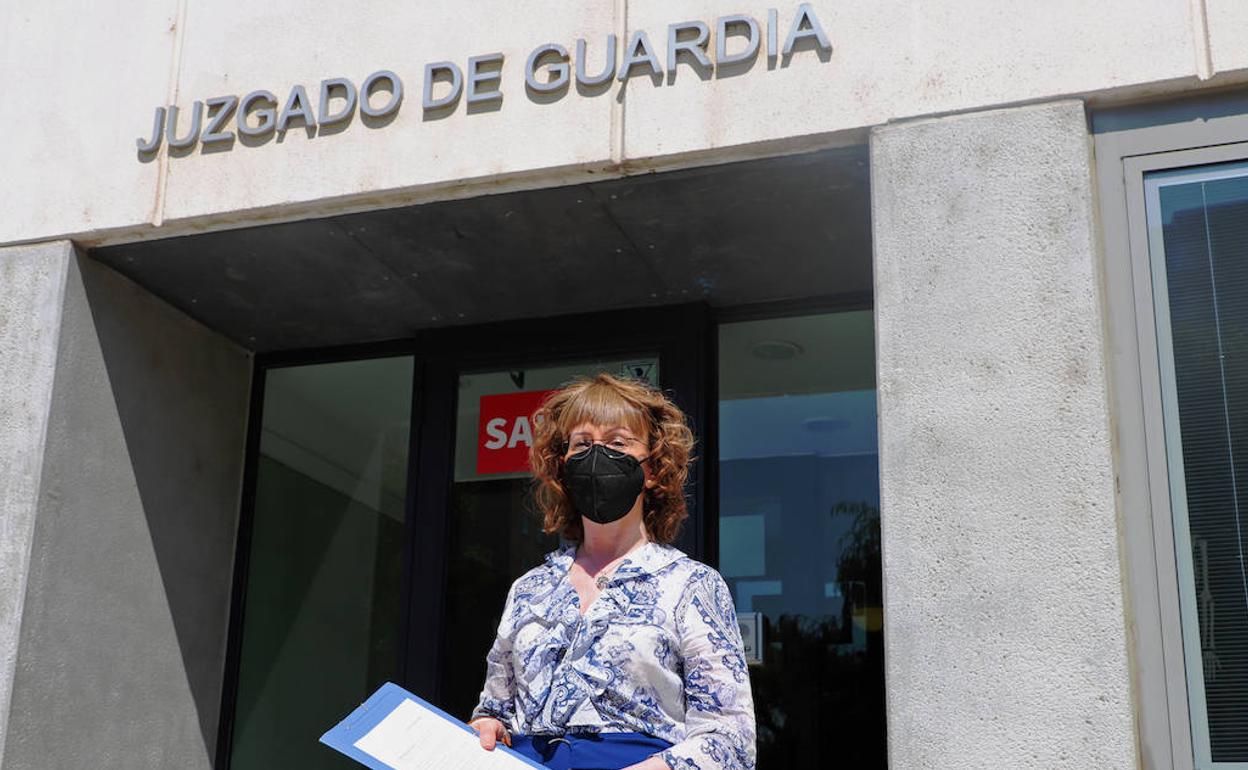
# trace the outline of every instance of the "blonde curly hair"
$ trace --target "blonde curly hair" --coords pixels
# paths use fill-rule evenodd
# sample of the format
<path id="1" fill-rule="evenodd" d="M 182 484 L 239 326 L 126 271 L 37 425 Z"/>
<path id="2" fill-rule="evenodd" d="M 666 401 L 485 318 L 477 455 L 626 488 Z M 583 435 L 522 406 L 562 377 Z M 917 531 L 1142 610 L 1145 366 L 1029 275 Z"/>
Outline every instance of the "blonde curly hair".
<path id="1" fill-rule="evenodd" d="M 649 536 L 659 543 L 670 543 L 675 539 L 688 512 L 684 493 L 695 440 L 685 415 L 662 391 L 644 382 L 600 373 L 590 377 L 579 378 L 551 394 L 536 411 L 534 418 L 534 437 L 530 452 L 530 465 L 534 478 L 534 499 L 543 517 L 543 530 L 548 533 L 560 533 L 571 542 L 580 542 L 584 535 L 581 519 L 574 509 L 561 481 L 570 432 L 585 423 L 605 428 L 623 426 L 647 443 L 647 456 L 644 462 L 654 483 L 645 490 L 643 520 Z"/>

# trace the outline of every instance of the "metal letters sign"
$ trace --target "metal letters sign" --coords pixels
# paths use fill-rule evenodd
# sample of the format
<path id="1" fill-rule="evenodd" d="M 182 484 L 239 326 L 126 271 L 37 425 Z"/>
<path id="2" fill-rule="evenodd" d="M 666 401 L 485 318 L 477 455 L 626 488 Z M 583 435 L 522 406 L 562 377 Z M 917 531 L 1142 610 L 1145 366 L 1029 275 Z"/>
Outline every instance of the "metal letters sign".
<path id="1" fill-rule="evenodd" d="M 764 23 L 746 14 L 723 15 L 710 24 L 696 20 L 669 24 L 660 48 L 643 29 L 632 32 L 622 47 L 613 33 L 598 41 L 576 40 L 572 50 L 558 43 L 545 43 L 533 49 L 525 61 L 525 91 L 531 97 L 546 103 L 564 97 L 574 79 L 579 93 L 592 96 L 606 92 L 611 84 L 644 74 L 659 86 L 683 64 L 704 75 L 746 71 L 764 50 L 769 63 L 779 60 L 782 67 L 801 50 L 814 50 L 822 61 L 829 60 L 832 44 L 809 4 L 803 3 L 785 26 L 776 9 L 769 9 Z M 149 134 L 136 140 L 140 160 L 150 160 L 164 145 L 176 154 L 189 154 L 198 145 L 206 149 L 229 149 L 237 141 L 252 147 L 292 129 L 302 128 L 311 136 L 339 132 L 358 116 L 367 125 L 380 128 L 398 115 L 405 94 L 402 78 L 390 69 L 371 73 L 358 85 L 344 76 L 325 79 L 311 93 L 302 85 L 294 85 L 282 100 L 269 90 L 256 90 L 243 95 L 217 96 L 194 102 L 187 117 L 177 105 L 156 107 Z M 431 118 L 453 114 L 462 100 L 469 108 L 500 107 L 503 99 L 502 52 L 469 57 L 464 67 L 450 60 L 426 64 L 423 70 L 422 108 Z"/>

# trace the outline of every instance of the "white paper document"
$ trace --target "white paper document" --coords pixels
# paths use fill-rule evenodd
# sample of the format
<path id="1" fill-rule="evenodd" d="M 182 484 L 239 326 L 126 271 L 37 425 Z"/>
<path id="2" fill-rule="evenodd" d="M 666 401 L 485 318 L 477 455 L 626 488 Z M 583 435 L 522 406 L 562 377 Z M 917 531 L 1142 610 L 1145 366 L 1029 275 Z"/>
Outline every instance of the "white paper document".
<path id="1" fill-rule="evenodd" d="M 529 770 L 530 765 L 503 751 L 487 751 L 482 748 L 476 735 L 468 733 L 410 699 L 405 700 L 375 727 L 355 743 L 356 747 L 398 770 L 484 770 L 491 768 L 498 770 Z"/>
<path id="2" fill-rule="evenodd" d="M 483 750 L 473 729 L 394 684 L 386 684 L 349 716 L 323 736 L 321 741 L 374 770 L 528 770 L 541 766 L 499 744 L 494 751 Z"/>

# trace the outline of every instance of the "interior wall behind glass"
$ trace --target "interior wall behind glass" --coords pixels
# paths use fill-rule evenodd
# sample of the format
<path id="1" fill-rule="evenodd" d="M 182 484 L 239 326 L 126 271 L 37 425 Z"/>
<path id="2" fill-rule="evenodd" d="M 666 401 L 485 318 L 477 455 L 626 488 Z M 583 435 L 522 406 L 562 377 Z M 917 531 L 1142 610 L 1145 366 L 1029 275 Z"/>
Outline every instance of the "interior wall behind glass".
<path id="1" fill-rule="evenodd" d="M 732 589 L 748 652 L 759 642 L 750 670 L 758 721 L 760 770 L 796 767 L 886 767 L 878 465 L 872 312 L 860 311 L 724 324 L 719 329 L 719 507 L 720 570 Z"/>
<path id="2" fill-rule="evenodd" d="M 413 365 L 411 356 L 271 369 L 266 374 L 242 640 L 231 766 L 235 770 L 286 767 L 313 769 L 358 767 L 354 762 L 319 744 L 318 737 L 397 672 L 402 543 Z"/>

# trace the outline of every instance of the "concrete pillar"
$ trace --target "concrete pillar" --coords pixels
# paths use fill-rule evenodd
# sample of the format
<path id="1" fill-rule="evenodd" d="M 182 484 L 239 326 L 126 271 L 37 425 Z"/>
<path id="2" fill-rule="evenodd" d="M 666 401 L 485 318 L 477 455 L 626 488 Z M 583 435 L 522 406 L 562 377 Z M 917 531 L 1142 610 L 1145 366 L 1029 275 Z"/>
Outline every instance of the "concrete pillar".
<path id="1" fill-rule="evenodd" d="M 0 757 L 4 747 L 33 530 L 42 467 L 58 345 L 65 280 L 74 249 L 68 241 L 0 249 Z"/>
<path id="2" fill-rule="evenodd" d="M 23 282 L 0 283 L 0 307 L 6 311 L 0 339 L 5 358 L 0 435 L 6 524 L 19 521 L 28 557 L 23 566 L 6 534 L 4 555 L 5 651 L 16 658 L 1 681 L 6 691 L 4 770 L 58 767 L 210 769 L 215 751 L 251 373 L 251 356 L 106 267 L 58 245 L 0 253 L 0 266 L 15 265 Z M 22 468 L 11 462 L 15 452 L 25 453 Z M 16 419 L 7 415 L 14 402 L 19 408 Z"/>
<path id="3" fill-rule="evenodd" d="M 1106 342 L 1089 140 L 1082 103 L 1066 101 L 884 126 L 872 132 L 871 146 L 882 514 L 890 766 L 896 770 L 951 768 L 1122 769 L 1137 767 L 1106 377 Z"/>

